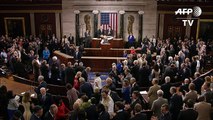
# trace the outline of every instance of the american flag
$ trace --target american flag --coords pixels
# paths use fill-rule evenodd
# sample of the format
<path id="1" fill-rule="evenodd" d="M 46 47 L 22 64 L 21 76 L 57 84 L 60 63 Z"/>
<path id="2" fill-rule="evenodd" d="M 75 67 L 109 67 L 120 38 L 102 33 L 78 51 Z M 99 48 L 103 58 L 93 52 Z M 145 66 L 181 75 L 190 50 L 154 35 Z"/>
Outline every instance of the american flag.
<path id="1" fill-rule="evenodd" d="M 117 28 L 118 24 L 117 17 L 117 13 L 101 13 L 101 25 L 105 31 L 106 30 L 107 30 L 110 25 L 111 27 L 111 28 L 116 34 L 117 32 Z"/>

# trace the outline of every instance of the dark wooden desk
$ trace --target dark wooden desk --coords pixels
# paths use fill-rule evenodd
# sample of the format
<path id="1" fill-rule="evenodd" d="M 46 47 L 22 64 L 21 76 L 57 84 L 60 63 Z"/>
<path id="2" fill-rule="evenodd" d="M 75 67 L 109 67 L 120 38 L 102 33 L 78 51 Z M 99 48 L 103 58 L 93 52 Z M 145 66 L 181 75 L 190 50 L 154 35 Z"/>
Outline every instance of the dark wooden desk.
<path id="1" fill-rule="evenodd" d="M 92 71 L 97 72 L 108 72 L 111 67 L 112 63 L 115 62 L 116 64 L 117 60 L 122 60 L 120 61 L 127 59 L 124 57 L 103 57 L 87 56 L 83 56 L 82 59 L 81 59 L 85 66 L 91 67 L 92 69 Z M 73 63 L 75 62 L 72 56 L 70 56 L 64 53 L 62 53 L 59 51 L 54 51 L 54 55 L 58 57 L 58 58 L 61 62 L 62 63 L 68 64 L 66 63 L 69 62 L 69 61 Z"/>

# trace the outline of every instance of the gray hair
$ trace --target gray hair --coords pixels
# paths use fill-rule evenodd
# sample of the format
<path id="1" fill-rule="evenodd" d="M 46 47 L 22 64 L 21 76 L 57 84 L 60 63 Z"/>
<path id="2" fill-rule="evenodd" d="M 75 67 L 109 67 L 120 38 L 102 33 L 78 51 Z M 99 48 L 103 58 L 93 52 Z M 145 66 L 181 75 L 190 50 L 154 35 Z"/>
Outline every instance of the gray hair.
<path id="1" fill-rule="evenodd" d="M 170 82 L 171 78 L 168 76 L 165 77 L 165 81 L 166 83 Z"/>
<path id="2" fill-rule="evenodd" d="M 164 93 L 161 89 L 157 91 L 157 95 L 160 97 L 162 97 Z"/>

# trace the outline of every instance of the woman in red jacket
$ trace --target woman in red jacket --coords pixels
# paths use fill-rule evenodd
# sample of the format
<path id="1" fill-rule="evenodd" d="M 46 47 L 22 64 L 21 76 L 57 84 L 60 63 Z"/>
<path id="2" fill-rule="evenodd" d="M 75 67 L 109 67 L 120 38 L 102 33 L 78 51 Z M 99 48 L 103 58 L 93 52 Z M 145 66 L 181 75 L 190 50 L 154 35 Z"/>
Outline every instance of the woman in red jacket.
<path id="1" fill-rule="evenodd" d="M 58 97 L 57 101 L 56 99 L 56 104 L 58 107 L 58 111 L 56 115 L 56 120 L 66 120 L 68 117 L 70 111 L 65 105 L 61 97 Z"/>

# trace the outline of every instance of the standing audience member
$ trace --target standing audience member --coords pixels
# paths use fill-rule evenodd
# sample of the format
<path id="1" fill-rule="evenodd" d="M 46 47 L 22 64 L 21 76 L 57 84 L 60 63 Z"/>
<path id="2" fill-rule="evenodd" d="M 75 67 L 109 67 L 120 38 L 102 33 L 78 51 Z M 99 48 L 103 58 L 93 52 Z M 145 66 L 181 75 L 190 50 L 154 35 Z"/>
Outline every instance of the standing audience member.
<path id="1" fill-rule="evenodd" d="M 94 90 L 97 86 L 99 89 L 102 89 L 102 81 L 100 75 L 100 73 L 96 73 L 96 78 L 94 80 L 94 88 L 93 86 Z"/>
<path id="2" fill-rule="evenodd" d="M 99 120 L 110 120 L 110 116 L 108 112 L 106 110 L 104 105 L 102 104 L 98 104 L 97 106 L 97 110 L 99 114 L 98 119 Z"/>
<path id="3" fill-rule="evenodd" d="M 197 103 L 195 103 L 194 108 L 196 112 L 197 110 L 198 114 L 197 120 L 211 120 L 211 113 L 212 109 L 211 111 L 212 107 L 211 109 L 211 104 L 206 102 L 205 100 L 205 96 L 200 96 L 198 99 L 199 102 Z"/>
<path id="4" fill-rule="evenodd" d="M 8 119 L 7 108 L 8 102 L 7 91 L 7 87 L 3 85 L 0 87 L 0 117 L 1 115 L 3 119 L 6 120 Z"/>
<path id="5" fill-rule="evenodd" d="M 38 96 L 40 94 L 40 90 L 43 86 L 43 88 L 47 88 L 47 84 L 44 80 L 44 76 L 40 75 L 38 78 L 39 86 L 38 84 L 38 88 L 37 86 L 34 90 L 37 94 Z"/>
<path id="6" fill-rule="evenodd" d="M 72 64 L 73 63 L 69 62 L 68 61 L 67 66 L 65 70 L 65 83 L 70 83 L 72 86 L 74 82 L 75 72 L 72 66 Z"/>
<path id="7" fill-rule="evenodd" d="M 90 99 L 93 93 L 93 89 L 92 85 L 88 82 L 87 83 L 83 77 L 81 77 L 79 78 L 80 86 L 80 91 L 79 89 L 80 93 L 85 93 Z"/>
<path id="8" fill-rule="evenodd" d="M 125 79 L 123 82 L 122 89 L 121 93 L 122 91 L 122 96 L 125 103 L 130 104 L 131 100 L 130 95 L 131 95 L 130 90 L 131 89 L 129 83 L 129 81 Z"/>
<path id="9" fill-rule="evenodd" d="M 56 115 L 58 111 L 58 107 L 54 104 L 52 104 L 49 109 L 50 110 L 46 112 L 44 116 L 44 120 L 55 120 L 56 119 Z"/>
<path id="10" fill-rule="evenodd" d="M 80 106 L 78 102 L 75 102 L 73 105 L 73 109 L 70 114 L 69 120 L 85 120 L 86 119 L 85 116 L 86 118 L 85 111 L 80 110 Z"/>
<path id="11" fill-rule="evenodd" d="M 46 45 L 42 53 L 43 55 L 43 59 L 47 61 L 48 61 L 50 56 L 50 52 L 48 48 L 47 47 Z"/>
<path id="12" fill-rule="evenodd" d="M 114 102 L 112 98 L 108 95 L 108 92 L 104 91 L 102 91 L 101 96 L 102 96 L 101 100 L 102 98 L 101 103 L 102 104 L 103 104 L 105 108 L 106 111 L 110 114 L 110 118 L 114 117 L 113 116 L 114 110 Z"/>
<path id="13" fill-rule="evenodd" d="M 160 88 L 160 86 L 158 84 L 158 80 L 154 78 L 152 81 L 153 86 L 150 87 L 148 93 L 149 101 L 148 101 L 150 108 L 151 108 L 153 101 L 157 99 L 158 98 L 157 93 L 157 92 Z"/>
<path id="14" fill-rule="evenodd" d="M 7 96 L 8 100 L 9 100 L 7 108 L 8 114 L 8 116 L 9 120 L 11 119 L 15 111 L 18 110 L 20 97 L 18 96 L 14 96 L 14 95 L 12 91 L 8 91 Z"/>
<path id="15" fill-rule="evenodd" d="M 115 103 L 115 107 L 114 108 L 116 113 L 115 114 L 115 115 L 112 120 L 129 120 L 129 116 L 130 117 L 128 113 L 124 110 L 124 104 L 121 102 L 119 101 Z"/>
<path id="16" fill-rule="evenodd" d="M 38 80 L 38 77 L 41 73 L 40 68 L 40 64 L 41 66 L 39 59 L 39 55 L 35 55 L 35 57 L 32 62 L 33 69 L 34 79 L 37 83 Z"/>
<path id="17" fill-rule="evenodd" d="M 199 113 L 192 108 L 194 108 L 194 104 L 193 100 L 191 100 L 189 99 L 186 103 L 186 107 L 185 105 L 186 108 L 184 110 L 180 111 L 179 115 L 178 116 L 177 120 L 197 120 L 198 114 Z"/>
<path id="18" fill-rule="evenodd" d="M 67 97 L 69 101 L 69 105 L 71 106 L 69 106 L 71 110 L 72 108 L 74 103 L 78 98 L 78 91 L 69 83 L 66 84 L 67 93 Z"/>
<path id="19" fill-rule="evenodd" d="M 166 76 L 165 79 L 165 83 L 161 85 L 161 90 L 164 91 L 163 97 L 167 99 L 169 101 L 171 96 L 170 89 L 172 85 L 171 85 L 170 81 L 170 77 L 168 76 Z"/>
<path id="20" fill-rule="evenodd" d="M 186 93 L 184 100 L 183 98 L 183 101 L 186 102 L 190 99 L 194 102 L 196 102 L 198 97 L 197 92 L 196 90 L 195 92 L 195 87 L 194 83 L 190 83 L 189 86 L 189 91 L 190 92 Z"/>
<path id="21" fill-rule="evenodd" d="M 31 105 L 30 100 L 31 102 L 30 93 L 29 92 L 25 92 L 22 99 L 22 106 L 24 107 L 24 111 L 23 116 L 24 120 L 30 120 L 31 114 L 32 116 L 31 112 L 30 107 L 31 109 Z"/>
<path id="22" fill-rule="evenodd" d="M 70 111 L 65 105 L 61 97 L 60 96 L 56 98 L 56 104 L 58 108 L 58 113 L 57 111 L 56 116 L 55 120 L 66 120 L 68 117 Z"/>
<path id="23" fill-rule="evenodd" d="M 136 104 L 134 107 L 134 117 L 133 117 L 129 120 L 147 120 L 147 118 L 146 114 L 142 113 L 142 106 L 140 104 Z"/>
<path id="24" fill-rule="evenodd" d="M 37 106 L 34 107 L 33 111 L 34 111 L 30 119 L 31 120 L 43 120 L 41 118 L 43 115 L 43 108 L 42 107 L 37 105 Z"/>
<path id="25" fill-rule="evenodd" d="M 170 92 L 172 95 L 170 99 L 169 108 L 169 110 L 172 116 L 172 120 L 177 120 L 177 118 L 179 114 L 180 110 L 182 110 L 183 102 L 182 97 L 179 95 L 177 93 L 176 87 L 171 87 L 170 90 Z"/>
<path id="26" fill-rule="evenodd" d="M 159 119 L 161 115 L 161 106 L 164 104 L 168 104 L 168 100 L 164 98 L 163 97 L 164 92 L 161 90 L 159 90 L 157 91 L 158 99 L 155 100 L 152 105 L 151 109 L 153 112 L 155 117 L 156 115 Z"/>

